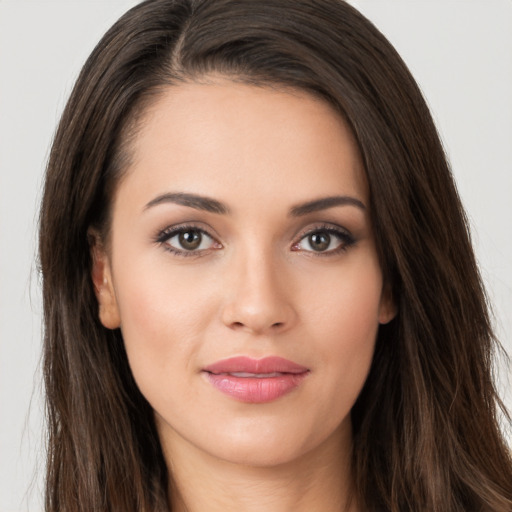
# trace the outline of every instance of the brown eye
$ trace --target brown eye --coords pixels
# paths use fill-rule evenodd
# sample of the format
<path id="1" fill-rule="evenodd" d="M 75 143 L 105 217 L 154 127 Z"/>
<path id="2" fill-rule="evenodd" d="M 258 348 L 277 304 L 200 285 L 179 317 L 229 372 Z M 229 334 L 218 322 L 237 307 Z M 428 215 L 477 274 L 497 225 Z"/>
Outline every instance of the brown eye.
<path id="1" fill-rule="evenodd" d="M 318 229 L 311 231 L 303 236 L 297 243 L 292 246 L 292 250 L 297 251 L 302 251 L 308 253 L 331 254 L 335 254 L 348 248 L 355 243 L 354 238 L 348 232 L 341 230 L 341 228 L 330 228 Z"/>
<path id="2" fill-rule="evenodd" d="M 160 235 L 156 240 L 167 248 L 170 251 L 178 255 L 187 255 L 200 254 L 211 249 L 218 249 L 222 247 L 217 241 L 201 229 L 190 227 L 177 227 L 177 228 L 164 231 Z"/>
<path id="3" fill-rule="evenodd" d="M 324 251 L 328 249 L 331 242 L 331 235 L 325 232 L 319 232 L 308 235 L 308 239 L 309 245 L 312 250 L 319 252 Z"/>
<path id="4" fill-rule="evenodd" d="M 178 237 L 179 244 L 183 250 L 184 249 L 188 251 L 192 251 L 200 247 L 202 240 L 203 236 L 201 232 L 196 230 L 190 230 L 180 233 Z"/>

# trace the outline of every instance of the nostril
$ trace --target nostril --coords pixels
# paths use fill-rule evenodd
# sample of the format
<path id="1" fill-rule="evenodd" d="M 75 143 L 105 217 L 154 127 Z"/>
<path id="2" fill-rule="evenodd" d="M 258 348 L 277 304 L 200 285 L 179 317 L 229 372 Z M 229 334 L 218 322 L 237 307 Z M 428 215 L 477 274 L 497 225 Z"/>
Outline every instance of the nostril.
<path id="1" fill-rule="evenodd" d="M 245 328 L 246 326 L 247 325 L 243 322 L 238 321 L 232 322 L 231 327 L 237 329 Z M 276 322 L 270 325 L 271 330 L 272 329 L 277 329 L 281 328 L 284 324 L 284 322 Z"/>

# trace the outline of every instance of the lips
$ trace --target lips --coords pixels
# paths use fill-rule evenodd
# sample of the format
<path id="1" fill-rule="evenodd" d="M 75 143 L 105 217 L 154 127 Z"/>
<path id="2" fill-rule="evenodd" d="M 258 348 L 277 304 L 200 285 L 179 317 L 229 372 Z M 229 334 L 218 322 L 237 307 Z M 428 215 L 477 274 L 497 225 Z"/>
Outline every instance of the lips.
<path id="1" fill-rule="evenodd" d="M 273 401 L 287 394 L 299 386 L 303 380 L 309 373 L 308 368 L 283 358 L 273 356 L 260 359 L 254 359 L 247 357 L 235 357 L 219 361 L 204 368 L 203 373 L 212 386 L 223 393 L 239 401 L 249 403 L 264 403 Z"/>

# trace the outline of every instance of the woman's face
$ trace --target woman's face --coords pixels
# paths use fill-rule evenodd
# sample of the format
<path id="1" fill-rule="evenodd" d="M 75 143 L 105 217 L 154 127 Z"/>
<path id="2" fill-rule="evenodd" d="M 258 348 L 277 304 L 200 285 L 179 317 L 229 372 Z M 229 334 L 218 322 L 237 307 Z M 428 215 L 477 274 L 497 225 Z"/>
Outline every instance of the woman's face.
<path id="1" fill-rule="evenodd" d="M 146 114 L 132 147 L 131 163 L 115 194 L 109 254 L 96 250 L 93 275 L 100 304 L 100 318 L 106 327 L 121 327 L 131 369 L 141 391 L 155 411 L 157 426 L 165 450 L 180 454 L 192 450 L 213 457 L 246 464 L 271 465 L 294 460 L 315 449 L 338 446 L 350 438 L 350 411 L 368 374 L 379 324 L 390 320 L 394 309 L 383 290 L 383 282 L 370 222 L 368 190 L 361 159 L 350 130 L 329 105 L 302 92 L 257 87 L 220 80 L 210 84 L 188 84 L 169 88 Z"/>

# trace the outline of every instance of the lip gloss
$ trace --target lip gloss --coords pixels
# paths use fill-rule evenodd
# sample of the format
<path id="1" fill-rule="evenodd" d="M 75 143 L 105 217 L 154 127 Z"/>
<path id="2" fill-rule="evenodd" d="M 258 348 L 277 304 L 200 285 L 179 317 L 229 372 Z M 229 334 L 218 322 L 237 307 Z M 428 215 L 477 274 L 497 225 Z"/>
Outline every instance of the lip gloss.
<path id="1" fill-rule="evenodd" d="M 219 361 L 203 369 L 207 379 L 214 387 L 223 393 L 239 401 L 247 403 L 267 403 L 278 399 L 299 386 L 303 380 L 309 373 L 308 369 L 291 361 L 278 357 L 273 356 L 260 359 L 254 359 L 247 357 L 237 357 Z"/>

